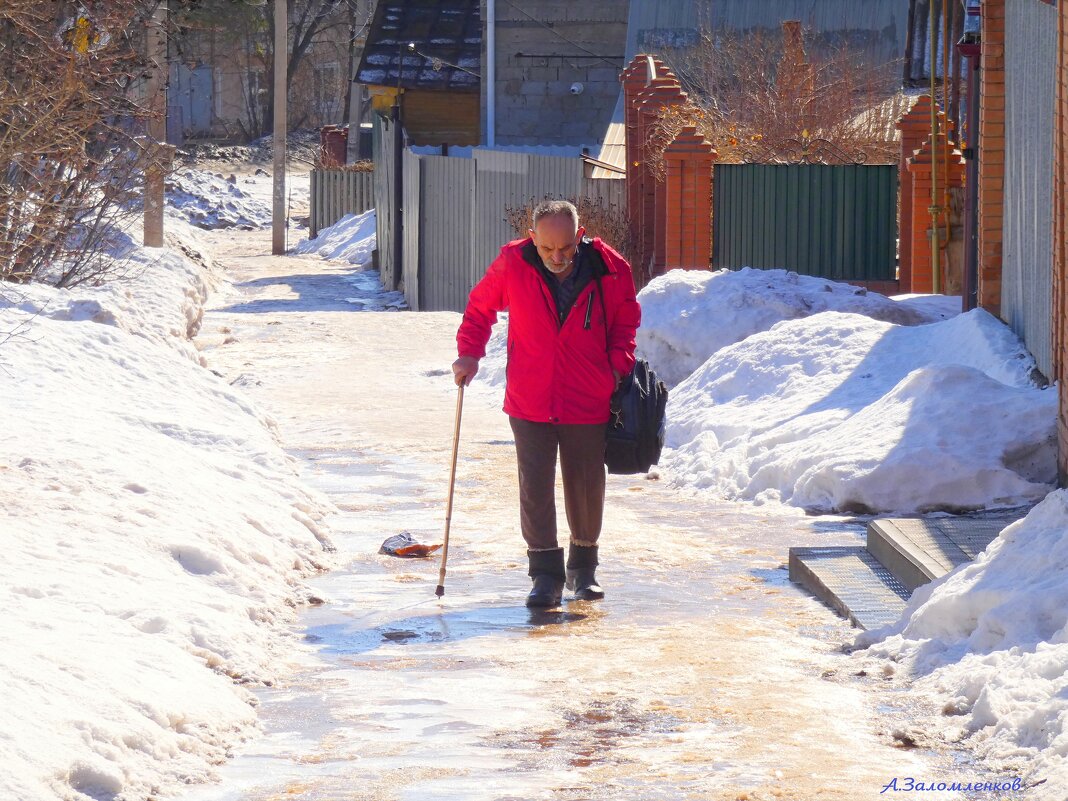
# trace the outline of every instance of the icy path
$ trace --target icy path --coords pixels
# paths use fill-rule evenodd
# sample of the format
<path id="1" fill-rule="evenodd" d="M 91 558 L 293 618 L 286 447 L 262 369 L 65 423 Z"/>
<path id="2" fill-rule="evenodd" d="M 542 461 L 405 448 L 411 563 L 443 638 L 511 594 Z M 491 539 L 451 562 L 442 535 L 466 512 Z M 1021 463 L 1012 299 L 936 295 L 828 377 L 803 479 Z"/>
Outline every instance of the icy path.
<path id="1" fill-rule="evenodd" d="M 511 433 L 495 395 L 473 386 L 466 400 L 447 592 L 441 604 L 433 596 L 438 561 L 391 560 L 375 553 L 384 537 L 405 530 L 437 542 L 441 535 L 455 394 L 448 372 L 458 314 L 358 313 L 346 267 L 310 258 L 241 257 L 268 251 L 267 237 L 258 233 L 213 235 L 218 256 L 235 280 L 237 295 L 217 298 L 200 341 L 212 367 L 243 388 L 277 420 L 285 447 L 301 461 L 308 481 L 330 495 L 340 512 L 330 523 L 349 566 L 315 582 L 326 603 L 303 615 L 305 642 L 289 684 L 259 692 L 266 735 L 220 769 L 222 785 L 190 791 L 182 801 L 336 800 L 675 799 L 869 799 L 894 778 L 957 779 L 949 755 L 894 748 L 891 731 L 907 724 L 911 711 L 880 687 L 881 677 L 856 678 L 857 667 L 837 647 L 852 637 L 849 627 L 787 582 L 785 561 L 788 545 L 856 543 L 863 528 L 841 522 L 807 519 L 788 511 L 694 500 L 646 479 L 610 479 L 600 571 L 609 598 L 601 604 L 570 602 L 564 612 L 532 614 L 521 605 L 529 585 L 518 521 Z"/>

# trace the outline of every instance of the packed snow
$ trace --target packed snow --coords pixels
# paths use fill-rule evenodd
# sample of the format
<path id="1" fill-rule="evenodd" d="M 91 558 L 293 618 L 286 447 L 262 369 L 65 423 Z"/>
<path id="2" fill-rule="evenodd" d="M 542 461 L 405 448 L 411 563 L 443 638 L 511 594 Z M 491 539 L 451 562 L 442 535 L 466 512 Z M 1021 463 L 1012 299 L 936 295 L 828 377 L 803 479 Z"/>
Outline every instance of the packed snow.
<path id="1" fill-rule="evenodd" d="M 208 229 L 233 228 L 249 230 L 270 225 L 272 212 L 271 204 L 247 191 L 242 183 L 253 183 L 255 179 L 251 176 L 241 179 L 234 174 L 214 173 L 188 167 L 174 173 L 167 178 L 166 197 L 167 205 L 176 213 L 197 227 Z"/>
<path id="2" fill-rule="evenodd" d="M 677 483 L 712 489 L 726 496 L 760 501 L 777 500 L 815 511 L 887 512 L 961 510 L 1022 504 L 1042 499 L 1055 482 L 1055 389 L 1040 389 L 1032 383 L 1033 360 L 1010 329 L 981 309 L 927 326 L 898 326 L 859 315 L 830 312 L 784 322 L 719 351 L 674 390 L 669 401 L 666 469 Z"/>
<path id="3" fill-rule="evenodd" d="M 967 738 L 982 756 L 1005 770 L 1023 770 L 1026 785 L 1039 785 L 1028 798 L 1062 801 L 1068 779 L 1068 697 L 1068 489 L 1052 493 L 1025 518 L 1006 528 L 976 560 L 915 591 L 900 620 L 888 628 L 860 635 L 858 645 L 870 645 L 866 655 L 894 660 L 898 676 L 938 699 L 946 716 L 931 722 L 936 735 L 951 741 Z"/>
<path id="4" fill-rule="evenodd" d="M 857 286 L 782 270 L 744 269 L 739 270 L 699 271 L 673 270 L 652 280 L 639 294 L 642 311 L 642 323 L 637 340 L 639 352 L 653 365 L 658 375 L 669 387 L 678 384 L 719 350 L 769 328 L 781 321 L 805 317 L 827 311 L 851 312 L 879 320 L 905 325 L 916 325 L 942 319 L 938 312 L 928 311 L 914 299 L 896 301 Z"/>
<path id="5" fill-rule="evenodd" d="M 188 336 L 196 331 L 212 271 L 196 245 L 196 232 L 177 219 L 168 219 L 170 235 L 182 248 L 151 250 L 131 245 L 126 256 L 139 267 L 128 280 L 68 291 L 35 285 L 0 290 L 0 398 L 6 418 L 0 437 L 0 498 L 5 516 L 5 559 L 0 562 L 0 665 L 6 698 L 0 726 L 0 797 L 14 799 L 144 798 L 162 794 L 177 784 L 208 779 L 233 745 L 256 730 L 253 696 L 239 684 L 272 681 L 297 607 L 308 599 L 302 580 L 331 564 L 329 538 L 318 522 L 327 502 L 303 487 L 267 420 L 241 394 L 204 367 Z"/>
<path id="6" fill-rule="evenodd" d="M 229 229 L 251 230 L 270 226 L 272 222 L 273 196 L 273 178 L 266 170 L 258 169 L 252 174 L 243 174 L 239 171 L 215 172 L 190 167 L 177 170 L 167 178 L 166 202 L 171 212 L 197 227 L 205 229 Z M 286 213 L 294 224 L 307 207 L 309 200 L 309 179 L 307 173 L 288 173 L 286 177 Z"/>

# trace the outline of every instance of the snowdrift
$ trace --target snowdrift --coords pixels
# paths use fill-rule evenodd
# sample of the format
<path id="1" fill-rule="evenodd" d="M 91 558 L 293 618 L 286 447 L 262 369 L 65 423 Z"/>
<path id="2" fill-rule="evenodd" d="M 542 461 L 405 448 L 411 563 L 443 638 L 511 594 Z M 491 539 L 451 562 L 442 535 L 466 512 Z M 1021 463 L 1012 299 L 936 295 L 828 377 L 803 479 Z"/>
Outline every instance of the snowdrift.
<path id="1" fill-rule="evenodd" d="M 187 167 L 167 177 L 166 196 L 167 206 L 176 214 L 193 225 L 206 229 L 218 229 L 233 228 L 248 230 L 270 226 L 272 217 L 272 210 L 269 198 L 264 198 L 262 191 L 255 191 L 252 186 L 258 183 L 255 177 L 238 178 L 233 175 L 226 177 L 221 173 L 213 173 Z"/>
<path id="2" fill-rule="evenodd" d="M 315 254 L 327 259 L 337 259 L 361 266 L 369 264 L 376 245 L 376 220 L 375 209 L 359 214 L 346 215 L 332 225 L 319 231 L 316 238 L 303 240 L 293 248 L 293 252 L 299 254 Z"/>
<path id="3" fill-rule="evenodd" d="M 830 312 L 784 322 L 719 351 L 673 390 L 669 406 L 666 468 L 676 483 L 715 490 L 729 497 L 757 500 L 778 500 L 816 511 L 890 512 L 973 509 L 1036 502 L 1050 490 L 1055 479 L 1055 389 L 1039 389 L 1033 384 L 1034 362 L 1013 332 L 985 311 L 976 310 L 946 321 L 917 327 L 899 326 L 858 315 Z"/>
<path id="4" fill-rule="evenodd" d="M 1029 798 L 1062 800 L 1068 777 L 1068 733 L 1065 729 L 1068 707 L 1064 689 L 1068 666 L 1068 489 L 1053 492 L 1024 519 L 1008 527 L 977 559 L 943 578 L 916 590 L 898 624 L 860 636 L 858 645 L 872 645 L 865 654 L 900 662 L 899 677 L 917 680 L 920 690 L 937 697 L 947 716 L 933 723 L 946 740 L 969 737 L 981 755 L 1006 769 L 1026 770 L 1025 785 L 1046 780 Z"/>
<path id="5" fill-rule="evenodd" d="M 744 269 L 737 271 L 721 270 L 717 272 L 674 270 L 655 278 L 638 295 L 642 308 L 642 323 L 637 339 L 639 354 L 647 358 L 661 378 L 670 386 L 678 384 L 720 349 L 763 331 L 782 321 L 810 316 L 825 311 L 851 312 L 879 320 L 905 325 L 916 325 L 944 319 L 947 304 L 911 298 L 896 301 L 856 286 L 781 270 Z"/>
<path id="6" fill-rule="evenodd" d="M 141 272 L 135 279 L 66 292 L 42 286 L 0 287 L 0 399 L 6 419 L 0 434 L 0 502 L 4 510 L 5 558 L 0 564 L 0 667 L 6 698 L 0 726 L 0 797 L 14 799 L 146 798 L 178 784 L 206 779 L 231 746 L 257 726 L 251 695 L 236 683 L 270 681 L 296 607 L 307 597 L 301 580 L 329 563 L 328 539 L 317 523 L 326 503 L 304 489 L 264 418 L 243 396 L 202 366 L 187 336 L 196 331 L 207 289 L 205 270 L 174 250 L 133 250 Z M 188 252 L 195 253 L 194 231 L 171 220 Z"/>

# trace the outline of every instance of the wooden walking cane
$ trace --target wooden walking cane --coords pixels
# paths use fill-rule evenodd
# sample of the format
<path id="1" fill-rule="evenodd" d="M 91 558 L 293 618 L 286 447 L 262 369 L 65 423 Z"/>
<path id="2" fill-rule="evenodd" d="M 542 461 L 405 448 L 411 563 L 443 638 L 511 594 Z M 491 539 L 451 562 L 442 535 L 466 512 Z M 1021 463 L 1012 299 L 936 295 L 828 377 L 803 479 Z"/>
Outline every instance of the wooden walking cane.
<path id="1" fill-rule="evenodd" d="M 464 392 L 464 383 L 461 383 L 458 388 L 450 476 L 445 523 L 445 528 L 438 582 L 435 593 L 438 598 L 443 597 L 447 562 L 455 480 Z"/>

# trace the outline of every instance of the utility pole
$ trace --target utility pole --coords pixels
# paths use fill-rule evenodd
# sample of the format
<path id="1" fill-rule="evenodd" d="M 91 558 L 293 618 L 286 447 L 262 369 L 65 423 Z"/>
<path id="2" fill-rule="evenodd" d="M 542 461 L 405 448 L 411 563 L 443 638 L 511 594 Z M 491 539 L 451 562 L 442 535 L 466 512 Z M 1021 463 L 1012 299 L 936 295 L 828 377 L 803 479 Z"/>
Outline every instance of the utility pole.
<path id="1" fill-rule="evenodd" d="M 146 38 L 146 56 L 150 71 L 147 91 L 150 114 L 147 127 L 148 139 L 146 146 L 151 154 L 145 170 L 144 196 L 144 245 L 150 247 L 164 247 L 164 235 L 165 173 L 169 165 L 169 148 L 166 143 L 168 65 L 167 60 L 167 0 L 162 0 L 153 15 Z"/>
<path id="2" fill-rule="evenodd" d="M 273 164 L 272 254 L 279 255 L 285 254 L 286 217 L 285 212 L 285 195 L 287 99 L 288 21 L 287 0 L 275 0 L 274 21 L 274 51 Z"/>

